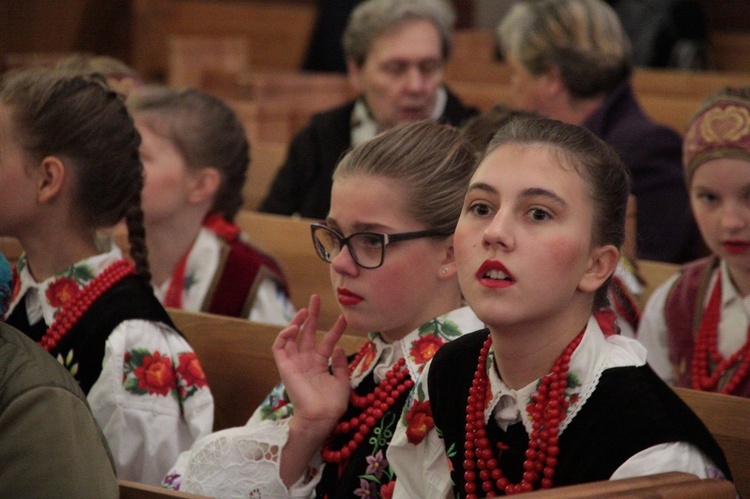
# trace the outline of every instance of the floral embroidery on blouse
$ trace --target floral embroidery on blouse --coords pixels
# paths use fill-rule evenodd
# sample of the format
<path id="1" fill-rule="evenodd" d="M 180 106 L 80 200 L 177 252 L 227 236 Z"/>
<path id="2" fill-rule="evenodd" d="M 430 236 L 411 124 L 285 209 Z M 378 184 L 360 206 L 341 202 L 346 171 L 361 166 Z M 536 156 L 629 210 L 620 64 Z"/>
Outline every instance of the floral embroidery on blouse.
<path id="1" fill-rule="evenodd" d="M 287 418 L 293 415 L 292 407 L 289 403 L 289 399 L 284 386 L 283 382 L 279 382 L 272 390 L 271 392 L 262 403 L 259 409 L 261 412 L 262 420 L 268 420 L 275 421 Z"/>
<path id="2" fill-rule="evenodd" d="M 45 294 L 48 304 L 55 308 L 59 308 L 63 306 L 78 295 L 86 283 L 92 280 L 95 276 L 95 271 L 89 264 L 83 263 L 73 265 L 64 271 L 53 281 L 48 286 Z"/>
<path id="3" fill-rule="evenodd" d="M 382 419 L 377 427 L 373 428 L 372 435 L 368 441 L 373 447 L 371 455 L 366 457 L 367 467 L 364 475 L 359 475 L 360 487 L 353 492 L 355 496 L 371 499 L 390 498 L 395 488 L 395 473 L 384 454 L 393 436 L 397 419 L 395 414 L 387 413 Z"/>
<path id="4" fill-rule="evenodd" d="M 79 366 L 78 362 L 74 362 L 74 352 L 72 348 L 63 359 L 62 353 L 58 353 L 57 357 L 57 361 L 71 373 L 75 377 L 78 372 Z"/>
<path id="5" fill-rule="evenodd" d="M 351 370 L 352 376 L 368 372 L 377 354 L 377 347 L 371 339 L 368 340 L 361 348 L 362 355 L 357 363 L 353 365 Z"/>
<path id="6" fill-rule="evenodd" d="M 176 379 L 171 360 L 168 356 L 163 357 L 159 351 L 152 352 L 144 349 L 133 349 L 125 354 L 125 375 L 124 388 L 128 391 L 137 395 L 155 394 L 167 397 L 176 387 Z"/>
<path id="7" fill-rule="evenodd" d="M 159 351 L 151 352 L 145 349 L 136 349 L 126 352 L 124 362 L 123 383 L 125 390 L 136 395 L 149 395 L 154 394 L 167 397 L 170 393 L 182 403 L 201 389 L 208 387 L 205 375 L 195 353 L 191 352 L 180 353 L 175 368 L 172 359 L 168 356 L 163 356 Z"/>

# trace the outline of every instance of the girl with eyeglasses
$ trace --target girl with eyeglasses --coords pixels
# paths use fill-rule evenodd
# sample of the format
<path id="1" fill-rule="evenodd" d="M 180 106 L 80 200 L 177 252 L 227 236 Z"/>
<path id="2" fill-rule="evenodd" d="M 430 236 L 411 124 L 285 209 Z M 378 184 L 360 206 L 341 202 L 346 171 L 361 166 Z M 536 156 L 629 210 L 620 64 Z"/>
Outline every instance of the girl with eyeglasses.
<path id="1" fill-rule="evenodd" d="M 324 224 L 313 224 L 313 242 L 320 257 L 329 263 L 332 284 L 343 314 L 319 344 L 315 339 L 320 302 L 316 295 L 279 335 L 272 349 L 283 381 L 269 396 L 244 427 L 220 431 L 198 442 L 190 453 L 182 456 L 168 482 L 190 492 L 222 497 L 273 496 L 316 497 L 386 496 L 394 490 L 396 477 L 384 456 L 409 391 L 427 361 L 444 343 L 483 326 L 472 311 L 464 306 L 456 275 L 452 236 L 475 160 L 473 150 L 455 129 L 432 123 L 422 122 L 395 127 L 354 149 L 341 160 L 334 175 L 331 208 Z M 335 344 L 347 325 L 360 332 L 372 332 L 361 350 L 348 359 Z"/>

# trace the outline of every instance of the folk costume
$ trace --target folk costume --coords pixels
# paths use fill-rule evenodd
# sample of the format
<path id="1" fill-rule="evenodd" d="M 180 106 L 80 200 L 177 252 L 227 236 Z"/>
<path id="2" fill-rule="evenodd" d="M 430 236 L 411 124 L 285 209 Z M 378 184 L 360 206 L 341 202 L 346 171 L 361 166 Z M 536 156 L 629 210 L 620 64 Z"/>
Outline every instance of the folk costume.
<path id="1" fill-rule="evenodd" d="M 647 302 L 637 338 L 648 348 L 650 365 L 667 383 L 706 391 L 712 391 L 750 397 L 750 296 L 743 297 L 733 282 L 726 260 L 714 256 L 695 261 L 684 266 L 682 270 L 654 291 Z M 683 154 L 686 176 L 689 186 L 695 170 L 707 161 L 720 158 L 733 158 L 747 161 L 750 168 L 750 100 L 720 93 L 710 97 L 694 118 L 685 136 Z"/>
<path id="2" fill-rule="evenodd" d="M 286 326 L 293 317 L 295 310 L 289 298 L 285 279 L 279 266 L 273 258 L 252 245 L 240 228 L 213 213 L 207 217 L 193 244 L 174 270 L 171 277 L 153 290 L 163 306 L 197 312 L 206 312 L 244 318 L 254 321 Z"/>
<path id="3" fill-rule="evenodd" d="M 552 369 L 555 377 L 548 375 L 518 390 L 511 389 L 500 379 L 487 330 L 464 336 L 443 348 L 425 368 L 401 419 L 386 457 L 398 476 L 394 497 L 446 497 L 451 491 L 463 497 L 481 497 L 492 491 L 498 493 L 515 492 L 601 480 L 623 478 L 670 471 L 684 471 L 702 477 L 730 476 L 723 453 L 701 421 L 645 364 L 646 350 L 635 340 L 614 334 L 605 335 L 593 316 L 584 330 L 569 346 Z M 539 470 L 525 475 L 526 469 Z"/>
<path id="4" fill-rule="evenodd" d="M 6 317 L 8 323 L 21 330 L 47 350 L 73 375 L 86 395 L 94 416 L 102 429 L 113 454 L 118 477 L 145 483 L 158 484 L 179 453 L 189 448 L 194 441 L 210 432 L 213 424 L 213 399 L 199 362 L 189 344 L 175 329 L 167 313 L 154 296 L 150 286 L 134 274 L 134 270 L 111 239 L 107 238 L 108 251 L 77 263 L 57 275 L 37 283 L 29 271 L 25 255 L 18 259 L 12 299 Z"/>
<path id="5" fill-rule="evenodd" d="M 298 214 L 303 217 L 323 220 L 329 212 L 333 173 L 339 161 L 348 150 L 372 138 L 381 131 L 372 116 L 364 100 L 360 98 L 330 110 L 313 115 L 309 124 L 295 136 L 289 148 L 286 161 L 277 174 L 259 211 L 284 215 Z M 431 119 L 458 126 L 477 113 L 476 109 L 465 106 L 456 95 L 445 88 L 439 88 L 436 103 Z"/>
<path id="6" fill-rule="evenodd" d="M 280 455 L 288 437 L 288 421 L 294 411 L 281 383 L 277 386 L 253 415 L 246 426 L 217 432 L 196 443 L 190 453 L 184 454 L 164 483 L 184 491 L 222 497 L 277 497 L 290 495 L 296 497 L 329 497 L 386 496 L 393 491 L 395 476 L 385 457 L 389 443 L 408 393 L 425 364 L 444 343 L 484 326 L 467 306 L 428 322 L 398 341 L 388 344 L 376 333 L 371 333 L 367 342 L 350 361 L 350 376 L 353 389 L 348 410 L 336 426 L 331 437 L 320 453 L 309 465 L 308 471 L 290 490 L 285 487 L 279 475 Z M 374 394 L 376 400 L 384 390 L 383 406 L 367 400 L 367 394 Z M 368 417 L 368 406 L 373 409 L 373 417 Z"/>

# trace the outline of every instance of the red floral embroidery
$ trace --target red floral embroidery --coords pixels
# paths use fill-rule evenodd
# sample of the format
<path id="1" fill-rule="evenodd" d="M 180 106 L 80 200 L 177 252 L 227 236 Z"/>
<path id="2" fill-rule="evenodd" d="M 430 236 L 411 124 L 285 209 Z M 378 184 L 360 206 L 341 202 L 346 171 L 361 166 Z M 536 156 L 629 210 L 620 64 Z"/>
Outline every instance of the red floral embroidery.
<path id="1" fill-rule="evenodd" d="M 434 426 L 434 422 L 429 401 L 415 402 L 405 417 L 407 425 L 406 435 L 409 442 L 414 445 L 420 444 L 427 434 Z"/>
<path id="2" fill-rule="evenodd" d="M 189 352 L 178 355 L 178 361 L 179 365 L 177 369 L 178 376 L 184 379 L 187 387 L 195 386 L 202 388 L 207 385 L 206 378 L 196 354 L 193 352 Z"/>
<path id="3" fill-rule="evenodd" d="M 176 386 L 175 378 L 170 357 L 163 357 L 157 350 L 152 356 L 147 355 L 143 356 L 141 365 L 134 370 L 134 374 L 138 380 L 138 389 L 147 390 L 149 394 L 158 394 L 166 397 Z"/>
<path id="4" fill-rule="evenodd" d="M 445 342 L 444 340 L 434 335 L 426 335 L 421 337 L 412 344 L 412 348 L 410 352 L 410 356 L 413 361 L 418 364 L 423 364 L 430 360 Z"/>
<path id="5" fill-rule="evenodd" d="M 361 373 L 363 372 L 367 372 L 374 359 L 377 352 L 376 346 L 373 342 L 368 340 L 362 348 L 362 355 L 360 360 L 358 364 L 351 367 L 353 368 L 352 372 L 357 371 Z"/>
<path id="6" fill-rule="evenodd" d="M 381 486 L 380 492 L 382 499 L 392 499 L 395 487 L 396 482 L 397 481 L 393 480 Z"/>
<path id="7" fill-rule="evenodd" d="M 76 296 L 80 292 L 81 288 L 79 284 L 74 279 L 67 277 L 61 277 L 50 283 L 46 291 L 46 297 L 49 304 L 54 307 L 61 307 Z"/>

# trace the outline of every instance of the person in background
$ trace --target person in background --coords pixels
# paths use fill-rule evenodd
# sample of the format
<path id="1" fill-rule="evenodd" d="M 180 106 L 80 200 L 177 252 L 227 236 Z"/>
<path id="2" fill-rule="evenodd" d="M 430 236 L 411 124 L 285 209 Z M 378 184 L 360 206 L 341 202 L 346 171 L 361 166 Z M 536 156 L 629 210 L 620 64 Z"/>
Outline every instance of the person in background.
<path id="1" fill-rule="evenodd" d="M 118 492 L 113 461 L 105 439 L 92 414 L 84 395 L 69 372 L 24 334 L 7 324 L 0 322 L 0 461 L 2 465 L 0 476 L 0 497 L 41 497 L 118 498 Z M 0 253 L 0 317 L 7 307 L 12 289 L 11 268 L 4 256 Z M 63 450 L 75 450 L 75 458 Z"/>
<path id="2" fill-rule="evenodd" d="M 586 129 L 554 120 L 525 118 L 511 120 L 493 139 L 470 182 L 453 240 L 459 282 L 465 301 L 488 328 L 458 338 L 440 349 L 423 371 L 409 398 L 386 456 L 398 477 L 393 497 L 482 497 L 671 471 L 687 472 L 702 477 L 731 476 L 723 453 L 701 421 L 646 364 L 646 351 L 636 340 L 613 333 L 613 317 L 606 312 L 608 285 L 618 262 L 630 185 L 627 171 L 615 152 Z"/>
<path id="3" fill-rule="evenodd" d="M 515 98 L 513 106 L 534 111 L 540 115 L 585 127 L 615 149 L 630 171 L 633 179 L 633 193 L 637 202 L 637 258 L 677 263 L 688 261 L 699 256 L 703 250 L 695 221 L 690 212 L 680 160 L 681 140 L 676 132 L 649 119 L 636 101 L 630 83 L 632 68 L 630 43 L 615 12 L 602 0 L 522 0 L 515 4 L 499 24 L 497 31 L 499 43 L 512 72 L 511 93 Z"/>
<path id="4" fill-rule="evenodd" d="M 296 311 L 289 300 L 285 277 L 274 259 L 252 245 L 249 239 L 233 222 L 243 203 L 242 193 L 250 160 L 250 147 L 243 127 L 233 111 L 221 100 L 198 90 L 146 87 L 130 95 L 127 102 L 142 140 L 140 151 L 146 174 L 142 198 L 153 284 L 157 298 L 167 307 L 242 317 L 255 321 L 287 326 Z"/>
<path id="5" fill-rule="evenodd" d="M 285 215 L 299 214 L 304 217 L 319 219 L 325 218 L 329 208 L 333 172 L 339 160 L 347 150 L 400 123 L 429 119 L 458 126 L 476 111 L 467 108 L 443 85 L 444 68 L 450 54 L 455 14 L 447 0 L 367 0 L 356 7 L 349 20 L 343 36 L 343 44 L 350 82 L 359 94 L 358 98 L 339 107 L 313 116 L 310 123 L 293 139 L 284 162 L 260 207 L 260 211 Z"/>
<path id="6" fill-rule="evenodd" d="M 474 153 L 456 130 L 429 121 L 399 125 L 354 148 L 343 158 L 334 174 L 331 208 L 325 222 L 311 225 L 315 248 L 320 258 L 330 263 L 331 282 L 344 315 L 318 345 L 315 340 L 320 302 L 316 295 L 277 338 L 272 349 L 282 380 L 244 427 L 218 432 L 196 443 L 190 453 L 183 455 L 166 483 L 181 482 L 181 490 L 220 497 L 274 496 L 314 497 L 389 497 L 396 479 L 384 456 L 407 394 L 425 364 L 443 344 L 482 325 L 463 304 L 453 262 L 452 235 L 460 210 L 460 204 L 475 163 Z M 355 331 L 371 334 L 358 353 L 347 360 L 340 348 L 333 348 L 347 324 Z M 247 453 L 243 449 L 270 449 L 265 453 Z"/>
<path id="7" fill-rule="evenodd" d="M 647 303 L 637 337 L 648 349 L 650 366 L 669 384 L 696 389 L 750 397 L 750 252 L 750 87 L 723 89 L 707 99 L 693 118 L 684 139 L 683 159 L 692 208 L 706 245 L 711 249 L 713 255 L 685 265 L 682 270 L 654 291 Z"/>
<path id="8" fill-rule="evenodd" d="M 30 337 L 68 369 L 80 385 L 112 451 L 118 478 L 157 485 L 181 451 L 188 449 L 194 440 L 211 432 L 213 421 L 213 398 L 195 353 L 173 324 L 151 289 L 141 203 L 143 168 L 138 152 L 140 137 L 120 95 L 108 88 L 102 77 L 87 77 L 60 71 L 31 71 L 7 74 L 0 84 L 0 189 L 9 195 L 0 200 L 0 235 L 18 238 L 24 252 L 16 262 L 12 298 L 4 320 Z M 111 237 L 100 236 L 99 229 L 113 226 L 125 218 L 132 262 L 126 259 Z"/>

